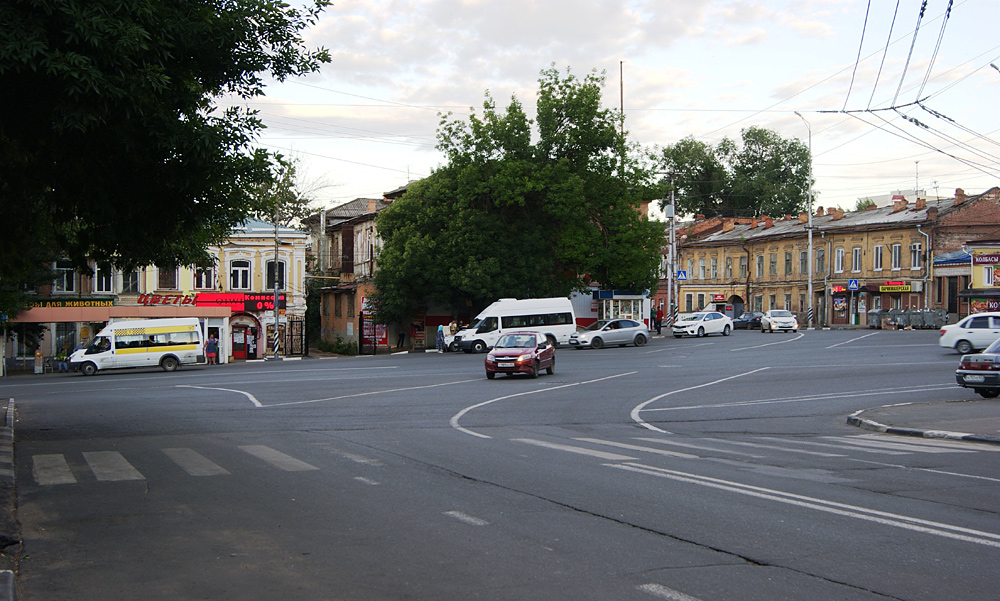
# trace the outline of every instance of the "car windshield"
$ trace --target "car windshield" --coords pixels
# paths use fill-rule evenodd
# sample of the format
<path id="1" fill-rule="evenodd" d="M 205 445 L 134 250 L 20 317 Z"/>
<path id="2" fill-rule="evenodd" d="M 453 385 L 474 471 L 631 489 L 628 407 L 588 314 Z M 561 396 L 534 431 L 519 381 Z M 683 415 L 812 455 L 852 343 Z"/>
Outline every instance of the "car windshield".
<path id="1" fill-rule="evenodd" d="M 1000 339 L 995 341 L 988 347 L 982 352 L 985 354 L 1000 354 Z"/>
<path id="2" fill-rule="evenodd" d="M 534 335 L 528 334 L 512 334 L 501 337 L 495 346 L 497 348 L 533 348 L 536 344 L 536 339 Z"/>
<path id="3" fill-rule="evenodd" d="M 584 329 L 586 331 L 595 331 L 600 330 L 606 326 L 611 321 L 607 320 L 599 320 Z"/>
<path id="4" fill-rule="evenodd" d="M 690 314 L 686 315 L 680 317 L 678 321 L 680 322 L 687 321 L 699 321 L 703 319 L 704 314 L 699 313 Z"/>
<path id="5" fill-rule="evenodd" d="M 790 311 L 784 310 L 774 310 L 770 312 L 772 317 L 793 317 Z"/>
<path id="6" fill-rule="evenodd" d="M 481 320 L 479 319 L 475 319 L 471 324 L 461 329 L 468 329 L 473 330 L 477 329 L 480 324 Z"/>

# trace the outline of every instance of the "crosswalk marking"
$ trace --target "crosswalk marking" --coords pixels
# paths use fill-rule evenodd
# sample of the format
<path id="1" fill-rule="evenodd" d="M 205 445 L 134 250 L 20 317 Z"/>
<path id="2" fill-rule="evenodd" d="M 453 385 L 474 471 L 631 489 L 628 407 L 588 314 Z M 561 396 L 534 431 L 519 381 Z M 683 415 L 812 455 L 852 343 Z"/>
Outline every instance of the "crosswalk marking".
<path id="1" fill-rule="evenodd" d="M 946 453 L 972 453 L 977 452 L 973 449 L 965 449 L 935 448 L 931 446 L 864 439 L 848 438 L 825 437 L 832 439 L 851 445 L 855 445 L 867 449 L 886 449 L 900 451 L 905 451 L 919 453 L 939 454 Z"/>
<path id="2" fill-rule="evenodd" d="M 533 439 L 511 439 L 515 442 L 520 442 L 537 446 L 591 456 L 610 461 L 624 461 L 637 459 L 632 457 L 574 446 L 547 442 Z"/>
<path id="3" fill-rule="evenodd" d="M 834 448 L 844 450 L 858 450 L 857 448 L 841 444 L 822 443 L 799 440 L 784 439 L 768 437 L 764 437 L 760 440 L 766 440 L 775 442 L 829 448 Z M 903 451 L 896 451 L 876 449 L 865 449 L 865 451 L 873 454 L 896 455 L 906 455 L 911 453 Z"/>
<path id="4" fill-rule="evenodd" d="M 792 453 L 796 453 L 829 458 L 842 457 L 845 455 L 840 454 L 826 453 L 813 451 L 809 451 L 801 449 L 791 449 L 769 445 L 747 442 L 733 441 L 711 438 L 706 438 L 705 440 L 726 444 L 751 447 L 756 448 L 771 449 L 783 451 Z"/>
<path id="5" fill-rule="evenodd" d="M 477 526 L 483 526 L 490 525 L 488 521 L 469 515 L 459 511 L 447 511 L 442 514 L 451 517 L 467 524 Z"/>
<path id="6" fill-rule="evenodd" d="M 77 482 L 64 456 L 60 454 L 33 455 L 33 472 L 35 480 L 38 484 L 43 486 L 63 484 L 71 484 Z"/>
<path id="7" fill-rule="evenodd" d="M 638 590 L 652 595 L 668 601 L 699 601 L 698 599 L 661 585 L 654 583 L 637 586 Z"/>
<path id="8" fill-rule="evenodd" d="M 317 470 L 318 468 L 307 463 L 294 458 L 264 445 L 241 445 L 238 448 L 266 462 L 279 469 L 286 471 L 298 471 Z"/>
<path id="9" fill-rule="evenodd" d="M 737 451 L 686 443 L 670 440 L 645 437 L 640 437 L 635 439 L 638 440 L 660 444 L 677 446 L 681 447 L 726 454 L 734 454 L 746 457 L 758 459 L 765 458 L 761 455 L 750 455 L 743 451 Z"/>
<path id="10" fill-rule="evenodd" d="M 920 438 L 913 438 L 908 439 L 909 443 L 921 446 L 944 447 L 965 450 L 967 451 L 1000 452 L 1000 446 L 993 446 L 980 444 L 972 442 L 968 442 L 952 440 Z M 885 440 L 886 435 L 882 434 L 863 434 L 849 437 L 854 439 Z"/>
<path id="11" fill-rule="evenodd" d="M 98 481 L 115 481 L 144 480 L 143 475 L 137 470 L 117 451 L 96 451 L 94 452 L 84 452 L 83 456 Z"/>
<path id="12" fill-rule="evenodd" d="M 205 476 L 228 475 L 230 472 L 206 458 L 202 455 L 191 449 L 187 448 L 166 448 L 161 450 L 166 455 L 186 472 L 192 476 Z"/>
<path id="13" fill-rule="evenodd" d="M 685 453 L 676 452 L 642 446 L 590 438 L 576 438 L 577 441 L 586 442 L 611 446 L 628 450 L 632 450 L 657 454 L 674 457 L 689 459 L 698 459 L 698 456 Z"/>

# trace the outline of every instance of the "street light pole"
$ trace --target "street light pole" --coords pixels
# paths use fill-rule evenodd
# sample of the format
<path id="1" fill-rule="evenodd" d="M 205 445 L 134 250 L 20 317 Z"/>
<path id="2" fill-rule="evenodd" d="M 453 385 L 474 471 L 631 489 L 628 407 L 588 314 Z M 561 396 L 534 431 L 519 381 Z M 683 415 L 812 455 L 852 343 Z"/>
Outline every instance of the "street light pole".
<path id="1" fill-rule="evenodd" d="M 679 304 L 676 275 L 677 271 L 676 266 L 677 255 L 676 250 L 676 214 L 675 195 L 672 174 L 671 177 L 671 193 L 670 216 L 670 263 L 669 284 L 671 288 L 672 294 L 668 296 L 668 309 L 670 316 L 668 319 L 668 325 L 672 327 L 676 317 L 676 313 L 675 306 Z"/>
<path id="2" fill-rule="evenodd" d="M 812 168 L 811 127 L 807 120 L 797 111 L 795 111 L 807 128 L 809 153 L 808 188 L 807 192 L 808 198 L 808 222 L 807 226 L 808 248 L 807 256 L 808 264 L 808 282 L 807 286 L 808 304 L 808 329 L 814 329 L 814 303 L 813 282 L 814 272 L 813 249 L 813 227 L 812 223 L 813 211 L 813 202 L 812 185 L 813 181 Z"/>

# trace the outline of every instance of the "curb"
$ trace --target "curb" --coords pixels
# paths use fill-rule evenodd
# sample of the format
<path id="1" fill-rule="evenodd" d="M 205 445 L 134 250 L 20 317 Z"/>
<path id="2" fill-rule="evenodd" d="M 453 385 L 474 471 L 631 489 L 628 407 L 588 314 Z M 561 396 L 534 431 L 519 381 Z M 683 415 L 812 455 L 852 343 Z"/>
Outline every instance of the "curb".
<path id="1" fill-rule="evenodd" d="M 19 527 L 15 515 L 16 502 L 15 491 L 15 481 L 13 455 L 14 451 L 14 420 L 15 406 L 13 398 L 8 398 L 2 407 L 6 418 L 0 428 L 0 489 L 3 493 L 0 497 L 0 547 L 5 549 L 13 545 L 18 545 L 22 543 Z M 14 571 L 8 570 L 0 570 L 0 601 L 16 601 L 17 597 Z"/>
<path id="2" fill-rule="evenodd" d="M 860 416 L 871 409 L 862 409 L 847 417 L 847 424 L 871 431 L 896 435 L 937 439 L 958 440 L 972 442 L 1000 445 L 1000 438 L 976 434 L 934 430 L 926 430 L 888 426 Z M 900 404 L 885 405 L 879 408 L 907 406 L 915 403 L 898 403 Z"/>

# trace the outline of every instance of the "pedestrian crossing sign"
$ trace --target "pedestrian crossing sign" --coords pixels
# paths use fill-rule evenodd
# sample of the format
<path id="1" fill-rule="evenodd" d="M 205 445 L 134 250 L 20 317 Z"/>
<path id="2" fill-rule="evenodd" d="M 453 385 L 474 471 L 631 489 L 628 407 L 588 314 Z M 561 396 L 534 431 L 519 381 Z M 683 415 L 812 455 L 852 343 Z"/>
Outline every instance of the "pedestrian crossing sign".
<path id="1" fill-rule="evenodd" d="M 677 273 L 677 278 L 675 278 L 679 281 L 686 281 L 687 279 L 687 275 L 686 270 L 679 270 Z"/>

